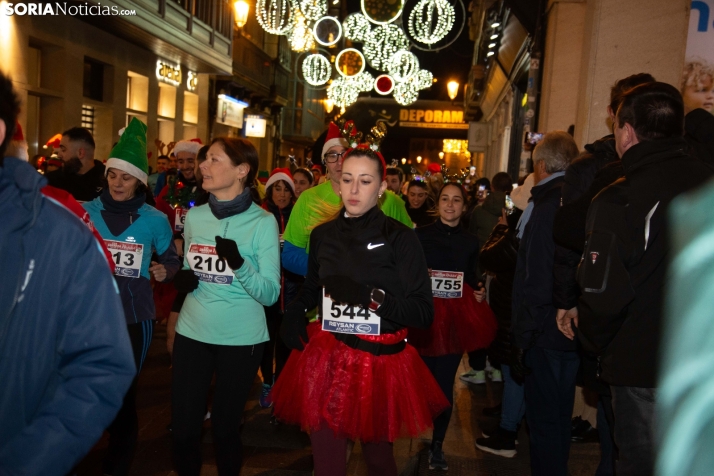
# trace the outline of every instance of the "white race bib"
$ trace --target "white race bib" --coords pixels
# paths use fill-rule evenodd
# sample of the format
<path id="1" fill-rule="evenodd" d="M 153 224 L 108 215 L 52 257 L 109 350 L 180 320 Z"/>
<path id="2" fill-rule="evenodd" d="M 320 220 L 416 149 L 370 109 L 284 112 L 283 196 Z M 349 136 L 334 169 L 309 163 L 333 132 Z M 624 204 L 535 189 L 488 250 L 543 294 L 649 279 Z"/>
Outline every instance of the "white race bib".
<path id="1" fill-rule="evenodd" d="M 377 315 L 369 309 L 364 309 L 357 305 L 355 306 L 337 303 L 327 296 L 323 287 L 322 296 L 322 329 L 326 331 L 349 334 L 376 335 L 380 335 L 381 321 L 381 317 Z"/>
<path id="2" fill-rule="evenodd" d="M 143 257 L 143 244 L 116 241 L 110 240 L 104 240 L 105 243 L 112 257 L 115 264 L 115 275 L 133 278 L 139 278 L 141 274 L 142 261 Z"/>
<path id="3" fill-rule="evenodd" d="M 464 272 L 455 272 L 432 270 L 430 272 L 432 287 L 432 293 L 433 297 L 442 298 L 461 298 L 463 293 L 463 284 Z"/>
<path id="4" fill-rule="evenodd" d="M 174 231 L 183 231 L 187 212 L 188 211 L 178 205 L 175 209 L 174 226 Z"/>
<path id="5" fill-rule="evenodd" d="M 224 259 L 219 259 L 214 245 L 191 244 L 187 253 L 187 257 L 190 267 L 198 277 L 200 281 L 222 285 L 230 285 L 234 278 L 233 272 L 228 266 Z"/>

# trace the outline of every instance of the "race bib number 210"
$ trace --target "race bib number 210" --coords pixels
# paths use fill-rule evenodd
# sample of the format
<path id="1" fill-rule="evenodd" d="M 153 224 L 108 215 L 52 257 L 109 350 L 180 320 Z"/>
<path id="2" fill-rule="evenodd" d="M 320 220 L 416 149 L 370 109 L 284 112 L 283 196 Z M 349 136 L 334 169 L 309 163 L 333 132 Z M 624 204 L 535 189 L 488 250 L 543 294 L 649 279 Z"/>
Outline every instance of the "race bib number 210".
<path id="1" fill-rule="evenodd" d="M 222 285 L 230 285 L 234 278 L 234 274 L 223 259 L 219 259 L 214 245 L 191 244 L 187 256 L 190 267 L 198 277 L 200 281 Z"/>

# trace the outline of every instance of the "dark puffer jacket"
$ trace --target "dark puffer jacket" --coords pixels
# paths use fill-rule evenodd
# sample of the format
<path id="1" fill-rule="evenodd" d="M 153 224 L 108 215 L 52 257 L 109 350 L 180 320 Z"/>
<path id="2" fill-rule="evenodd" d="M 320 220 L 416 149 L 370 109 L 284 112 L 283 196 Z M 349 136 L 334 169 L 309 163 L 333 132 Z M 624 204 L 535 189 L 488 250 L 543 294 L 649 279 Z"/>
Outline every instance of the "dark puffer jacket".
<path id="1" fill-rule="evenodd" d="M 494 276 L 490 283 L 489 292 L 489 302 L 498 322 L 498 328 L 496 338 L 490 347 L 489 354 L 495 361 L 508 362 L 510 358 L 511 341 L 512 291 L 519 243 L 514 230 L 522 212 L 516 209 L 515 213 L 508 217 L 508 225 L 497 225 L 484 245 L 480 253 L 480 267 Z"/>
<path id="2" fill-rule="evenodd" d="M 280 312 L 284 312 L 287 306 L 297 295 L 304 281 L 303 277 L 291 272 L 284 268 L 281 263 L 281 285 L 280 296 L 274 306 L 278 306 Z M 293 207 L 293 203 L 281 209 L 269 201 L 265 201 L 262 207 L 274 215 L 278 224 L 280 236 L 280 241 L 281 253 L 284 242 L 282 236 L 291 214 Z"/>

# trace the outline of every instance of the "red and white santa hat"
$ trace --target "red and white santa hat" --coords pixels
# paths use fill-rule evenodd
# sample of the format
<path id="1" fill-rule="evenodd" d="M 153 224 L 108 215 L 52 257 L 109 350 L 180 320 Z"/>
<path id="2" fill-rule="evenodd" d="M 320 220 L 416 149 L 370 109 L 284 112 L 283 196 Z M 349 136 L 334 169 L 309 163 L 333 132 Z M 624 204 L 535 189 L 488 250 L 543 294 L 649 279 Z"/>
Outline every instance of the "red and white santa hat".
<path id="1" fill-rule="evenodd" d="M 186 151 L 196 156 L 203 145 L 200 138 L 195 138 L 190 140 L 182 140 L 176 143 L 175 147 L 173 148 L 172 153 L 177 154 L 182 151 Z"/>
<path id="2" fill-rule="evenodd" d="M 25 161 L 29 161 L 28 145 L 25 140 L 21 126 L 17 121 L 15 127 L 15 131 L 13 136 L 7 147 L 4 155 L 7 157 L 14 157 Z"/>
<path id="3" fill-rule="evenodd" d="M 280 180 L 285 181 L 295 194 L 295 187 L 292 175 L 289 169 L 285 168 L 275 168 L 272 172 L 265 185 L 266 189 L 276 182 Z"/>
<path id="4" fill-rule="evenodd" d="M 320 159 L 323 160 L 324 156 L 331 147 L 340 145 L 346 149 L 350 146 L 348 142 L 342 135 L 339 128 L 336 124 L 331 122 L 329 125 L 327 134 Z"/>

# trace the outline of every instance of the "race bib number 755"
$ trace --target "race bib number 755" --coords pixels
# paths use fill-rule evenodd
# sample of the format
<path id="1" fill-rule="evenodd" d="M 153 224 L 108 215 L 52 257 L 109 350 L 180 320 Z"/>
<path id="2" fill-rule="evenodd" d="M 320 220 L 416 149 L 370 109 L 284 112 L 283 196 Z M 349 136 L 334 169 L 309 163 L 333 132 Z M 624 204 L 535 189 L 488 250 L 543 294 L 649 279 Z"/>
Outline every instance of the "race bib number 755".
<path id="1" fill-rule="evenodd" d="M 326 295 L 323 287 L 322 296 L 322 329 L 326 331 L 349 334 L 380 335 L 381 317 L 370 310 L 357 305 L 341 304 L 334 301 Z"/>
<path id="2" fill-rule="evenodd" d="M 432 287 L 432 293 L 433 297 L 442 298 L 462 298 L 463 286 L 464 272 L 456 272 L 432 270 L 430 272 Z"/>
<path id="3" fill-rule="evenodd" d="M 187 253 L 187 257 L 190 267 L 198 277 L 200 281 L 222 285 L 230 285 L 234 278 L 233 272 L 227 265 L 224 259 L 219 259 L 214 245 L 191 244 Z"/>

